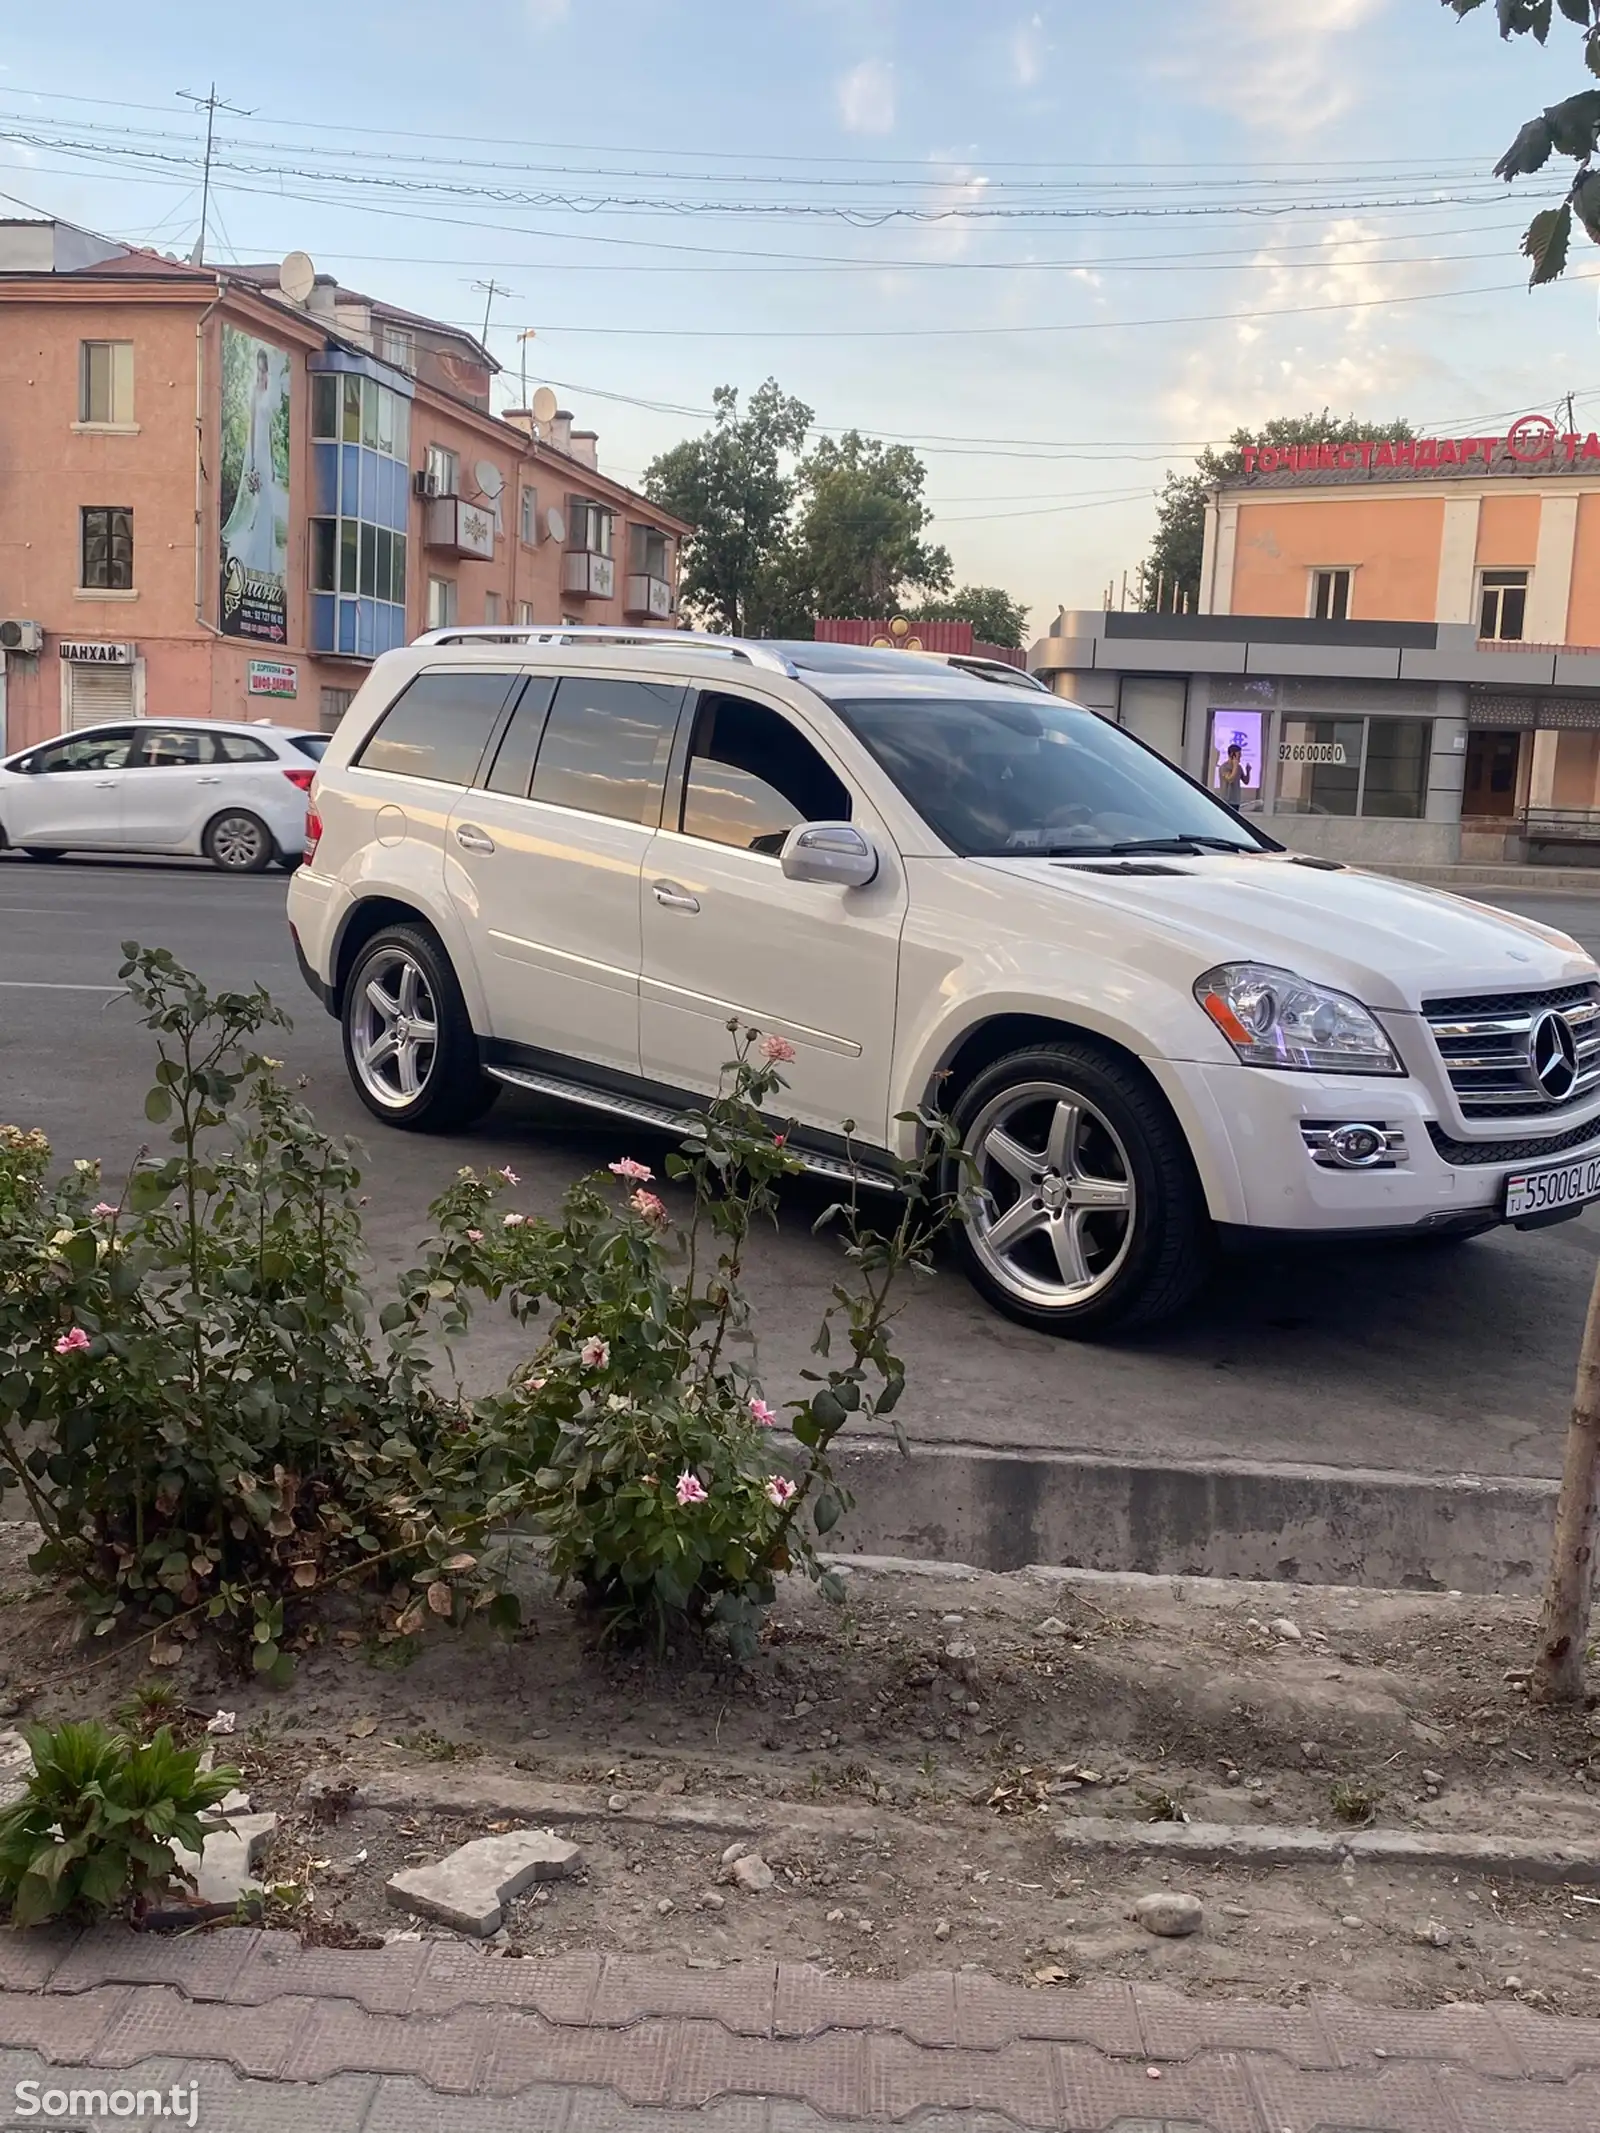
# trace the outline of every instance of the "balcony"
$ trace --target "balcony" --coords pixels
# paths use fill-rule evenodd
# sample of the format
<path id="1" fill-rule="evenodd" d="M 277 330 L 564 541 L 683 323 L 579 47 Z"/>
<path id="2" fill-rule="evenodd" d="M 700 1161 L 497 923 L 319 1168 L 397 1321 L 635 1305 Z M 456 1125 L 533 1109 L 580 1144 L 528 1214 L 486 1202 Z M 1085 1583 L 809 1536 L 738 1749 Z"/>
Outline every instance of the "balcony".
<path id="1" fill-rule="evenodd" d="M 646 573 L 632 573 L 627 578 L 624 611 L 628 617 L 648 617 L 654 619 L 670 619 L 674 608 L 672 584 L 667 579 Z"/>
<path id="2" fill-rule="evenodd" d="M 573 597 L 611 599 L 615 593 L 615 563 L 612 557 L 582 550 L 571 550 L 564 555 L 562 589 L 565 594 Z"/>
<path id="3" fill-rule="evenodd" d="M 476 504 L 469 503 L 456 496 L 442 496 L 427 500 L 424 507 L 424 544 L 428 549 L 444 555 L 467 560 L 492 560 L 494 553 L 494 520 L 492 514 Z"/>

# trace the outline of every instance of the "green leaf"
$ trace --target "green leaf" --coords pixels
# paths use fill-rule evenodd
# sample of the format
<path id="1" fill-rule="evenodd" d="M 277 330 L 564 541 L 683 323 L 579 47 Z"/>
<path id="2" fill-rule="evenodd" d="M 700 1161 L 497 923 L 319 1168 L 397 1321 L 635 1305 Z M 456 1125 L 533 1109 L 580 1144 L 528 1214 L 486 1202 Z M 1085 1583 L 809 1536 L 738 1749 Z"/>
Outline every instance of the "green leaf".
<path id="1" fill-rule="evenodd" d="M 496 1630 L 508 1636 L 515 1633 L 521 1622 L 521 1609 L 519 1597 L 514 1591 L 507 1590 L 496 1593 L 486 1611 L 489 1622 Z"/>
<path id="2" fill-rule="evenodd" d="M 273 1671 L 281 1655 L 278 1645 L 270 1640 L 256 1644 L 252 1656 L 254 1669 L 257 1673 L 269 1674 Z"/>
<path id="3" fill-rule="evenodd" d="M 145 1099 L 144 1111 L 148 1122 L 160 1124 L 171 1118 L 173 1103 L 169 1089 L 157 1086 L 151 1088 Z"/>
<path id="4" fill-rule="evenodd" d="M 842 1508 L 837 1497 L 831 1491 L 824 1491 L 817 1497 L 814 1507 L 814 1518 L 817 1531 L 821 1534 L 827 1533 L 838 1524 Z"/>
<path id="5" fill-rule="evenodd" d="M 1553 148 L 1559 153 L 1583 160 L 1593 153 L 1600 130 L 1600 89 L 1583 91 L 1546 110 L 1542 117 L 1548 127 Z"/>
<path id="6" fill-rule="evenodd" d="M 1548 161 L 1553 145 L 1552 129 L 1546 117 L 1542 116 L 1528 122 L 1520 129 L 1511 146 L 1494 166 L 1493 175 L 1509 182 L 1518 176 L 1535 173 Z"/>
<path id="7" fill-rule="evenodd" d="M 1562 14 L 1570 21 L 1585 27 L 1589 25 L 1591 19 L 1590 0 L 1558 0 Z"/>
<path id="8" fill-rule="evenodd" d="M 1538 286 L 1559 278 L 1567 264 L 1572 222 L 1572 207 L 1565 202 L 1560 208 L 1547 210 L 1535 217 L 1522 241 L 1521 250 L 1533 263 L 1529 286 Z"/>
<path id="9" fill-rule="evenodd" d="M 1585 62 L 1590 72 L 1600 76 L 1600 25 L 1589 33 L 1585 43 Z"/>
<path id="10" fill-rule="evenodd" d="M 1600 172 L 1592 172 L 1580 179 L 1572 192 L 1572 205 L 1591 240 L 1600 243 Z"/>

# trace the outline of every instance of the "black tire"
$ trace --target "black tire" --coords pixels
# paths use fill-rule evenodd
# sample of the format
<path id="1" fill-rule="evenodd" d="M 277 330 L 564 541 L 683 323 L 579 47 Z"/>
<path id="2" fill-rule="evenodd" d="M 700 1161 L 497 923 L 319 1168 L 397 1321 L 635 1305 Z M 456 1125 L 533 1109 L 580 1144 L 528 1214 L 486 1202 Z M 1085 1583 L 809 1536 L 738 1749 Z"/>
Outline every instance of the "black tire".
<path id="1" fill-rule="evenodd" d="M 63 849 L 33 846 L 25 846 L 21 848 L 28 859 L 39 862 L 54 862 L 62 860 L 65 856 Z"/>
<path id="2" fill-rule="evenodd" d="M 352 1085 L 370 1112 L 387 1124 L 404 1130 L 447 1133 L 468 1125 L 488 1111 L 499 1093 L 499 1085 L 482 1072 L 477 1042 L 456 975 L 438 938 L 422 924 L 386 926 L 362 947 L 352 966 L 341 998 L 340 1015 L 346 1063 Z M 412 1041 L 413 1072 L 404 1072 L 400 1047 L 378 1062 L 363 1056 L 386 1020 L 367 989 L 374 984 L 393 1002 L 397 1014 L 386 1017 L 391 1030 L 396 1021 L 435 1030 L 433 1043 Z M 399 1015 L 409 985 L 413 1007 L 410 1015 Z"/>
<path id="3" fill-rule="evenodd" d="M 292 873 L 299 869 L 304 863 L 304 852 L 281 852 L 277 854 L 276 864 L 284 871 Z"/>
<path id="4" fill-rule="evenodd" d="M 990 1195 L 981 1225 L 965 1220 L 954 1232 L 958 1254 L 973 1285 L 1002 1313 L 1035 1329 L 1066 1337 L 1090 1338 L 1154 1323 L 1177 1312 L 1201 1288 L 1212 1266 L 1214 1238 L 1190 1150 L 1162 1095 L 1138 1068 L 1089 1040 L 1065 1039 L 1026 1047 L 997 1061 L 969 1082 L 953 1105 L 953 1120 L 979 1164 Z M 1070 1146 L 1059 1164 L 1049 1153 L 1070 1136 Z"/>
<path id="5" fill-rule="evenodd" d="M 254 874 L 267 870 L 277 855 L 276 843 L 266 824 L 250 810 L 240 808 L 223 810 L 207 827 L 202 842 L 204 853 L 218 870 L 233 874 Z"/>

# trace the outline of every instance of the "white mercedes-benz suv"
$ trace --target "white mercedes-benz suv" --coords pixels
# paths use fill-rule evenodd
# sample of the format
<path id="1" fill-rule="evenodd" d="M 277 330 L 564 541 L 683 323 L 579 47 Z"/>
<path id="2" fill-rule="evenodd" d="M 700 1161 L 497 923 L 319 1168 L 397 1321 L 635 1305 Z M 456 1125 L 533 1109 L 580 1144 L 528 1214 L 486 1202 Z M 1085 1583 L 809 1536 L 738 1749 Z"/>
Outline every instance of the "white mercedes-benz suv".
<path id="1" fill-rule="evenodd" d="M 507 1083 L 669 1127 L 719 1080 L 732 1016 L 788 1038 L 795 1147 L 820 1169 L 877 1172 L 915 1147 L 917 1106 L 946 1106 L 982 1173 L 981 1207 L 960 1234 L 970 1278 L 999 1308 L 1036 1327 L 1080 1335 L 1156 1319 L 1196 1290 L 1218 1241 L 1466 1235 L 1563 1219 L 1600 1195 L 1600 970 L 1572 940 L 1530 920 L 1285 850 L 1125 732 L 1067 701 L 902 653 L 661 632 L 444 631 L 378 659 L 329 746 L 313 787 L 307 857 L 288 894 L 304 974 L 342 1027 L 354 1088 L 377 1118 L 412 1129 L 459 1129 Z"/>

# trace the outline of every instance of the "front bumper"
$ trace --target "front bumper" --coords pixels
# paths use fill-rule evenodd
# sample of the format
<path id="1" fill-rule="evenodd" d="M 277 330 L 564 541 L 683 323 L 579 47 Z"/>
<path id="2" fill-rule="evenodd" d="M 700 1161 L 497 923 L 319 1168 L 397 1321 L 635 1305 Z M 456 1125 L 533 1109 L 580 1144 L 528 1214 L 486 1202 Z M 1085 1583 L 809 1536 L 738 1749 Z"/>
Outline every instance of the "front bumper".
<path id="1" fill-rule="evenodd" d="M 1496 1140 L 1484 1140 L 1482 1154 L 1447 1120 L 1426 1084 L 1413 1077 L 1320 1076 L 1227 1064 L 1166 1062 L 1156 1071 L 1191 1139 L 1213 1219 L 1226 1230 L 1348 1236 L 1482 1230 L 1503 1221 L 1504 1182 L 1509 1172 L 1600 1152 L 1600 1112 L 1586 1124 L 1567 1121 L 1544 1135 L 1507 1123 Z M 1384 1167 L 1338 1170 L 1315 1162 L 1309 1144 L 1323 1127 L 1355 1121 L 1376 1126 L 1405 1144 Z"/>

